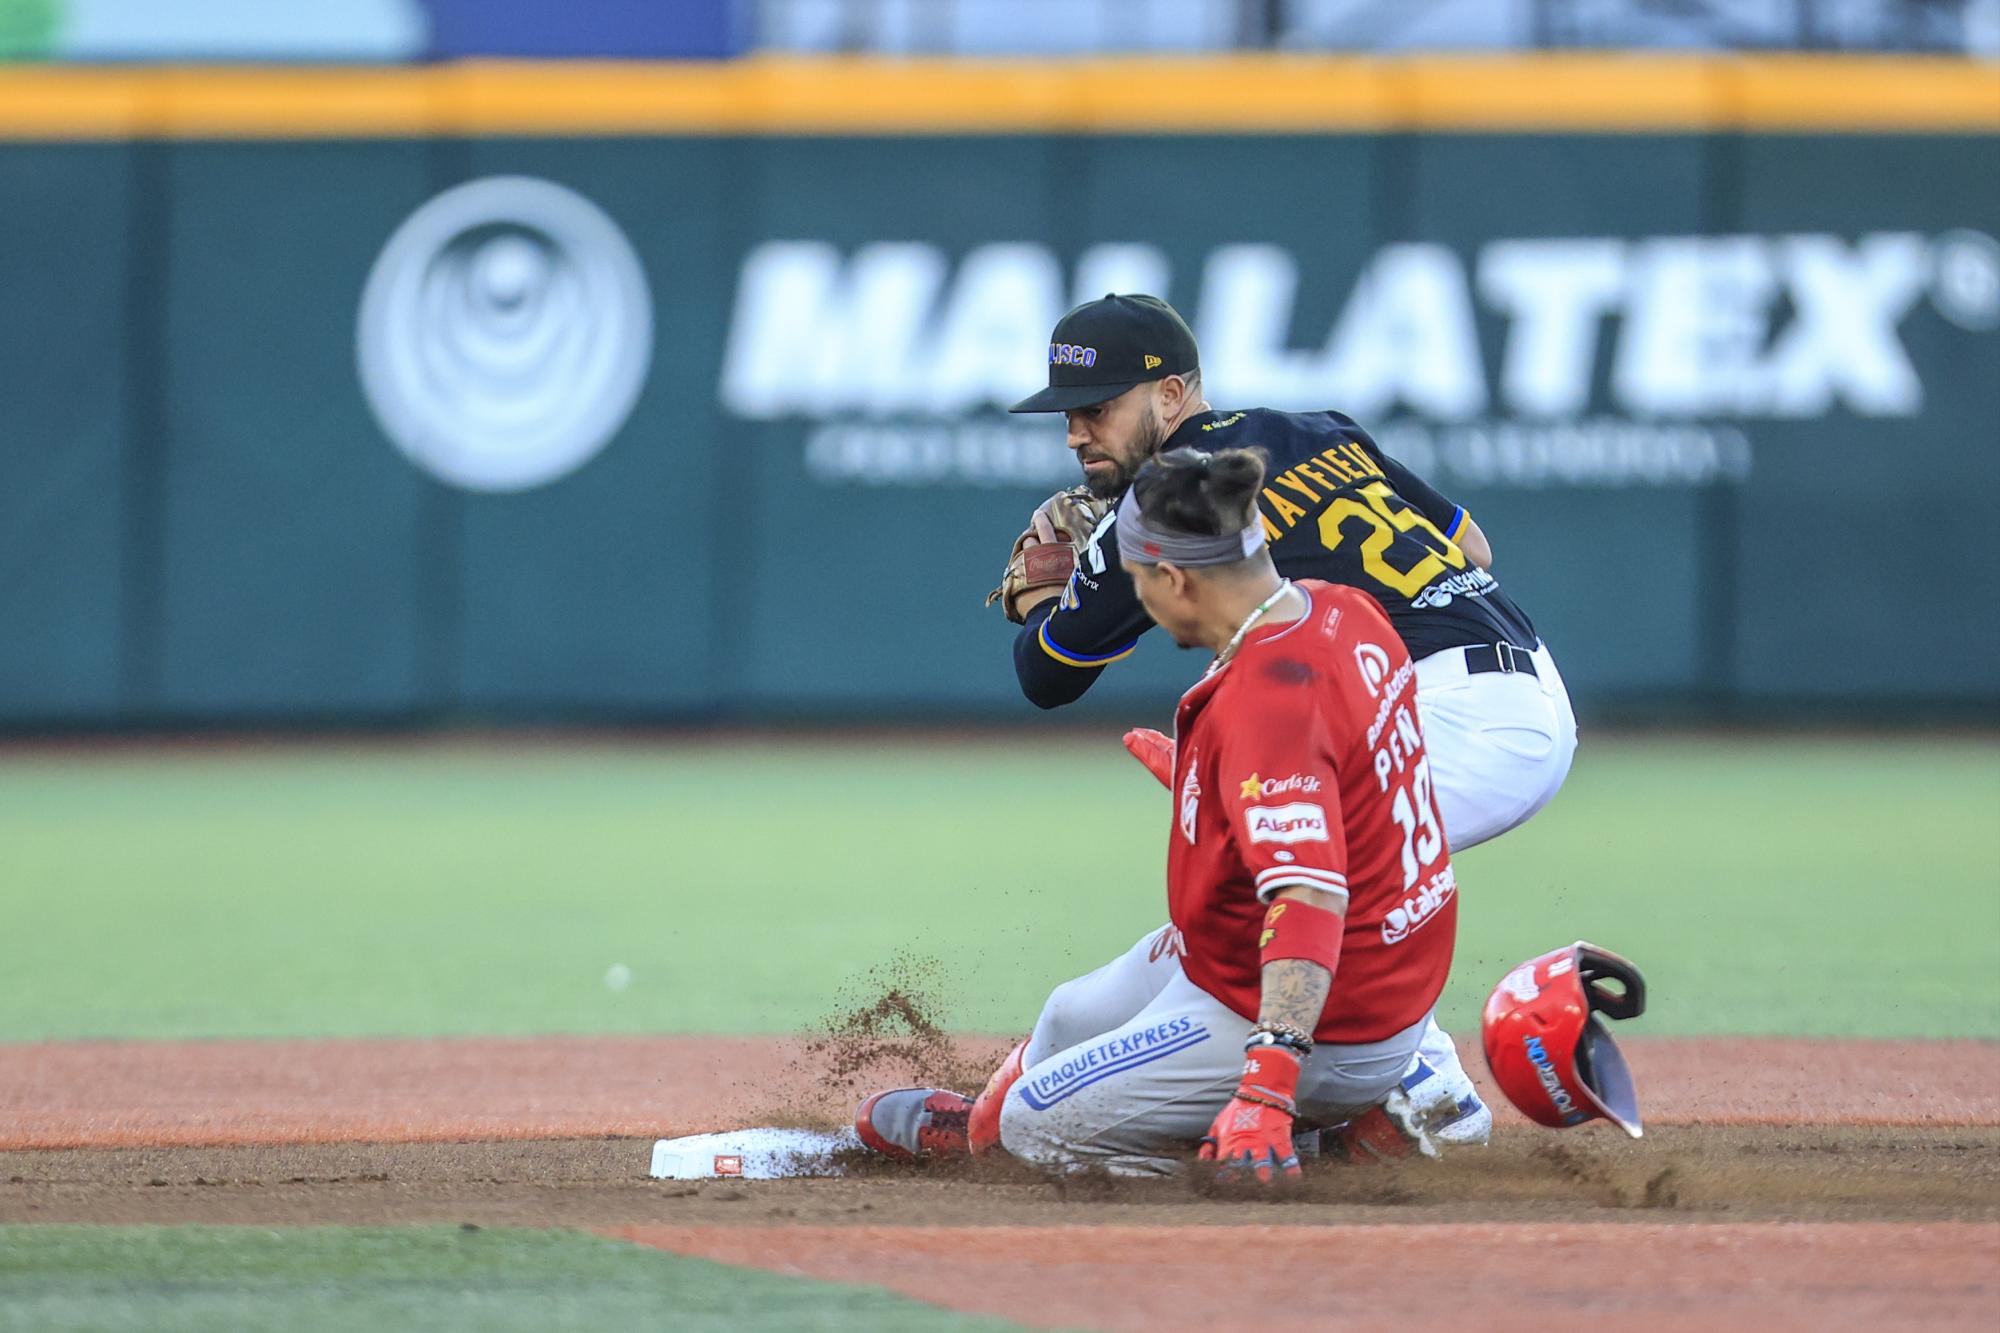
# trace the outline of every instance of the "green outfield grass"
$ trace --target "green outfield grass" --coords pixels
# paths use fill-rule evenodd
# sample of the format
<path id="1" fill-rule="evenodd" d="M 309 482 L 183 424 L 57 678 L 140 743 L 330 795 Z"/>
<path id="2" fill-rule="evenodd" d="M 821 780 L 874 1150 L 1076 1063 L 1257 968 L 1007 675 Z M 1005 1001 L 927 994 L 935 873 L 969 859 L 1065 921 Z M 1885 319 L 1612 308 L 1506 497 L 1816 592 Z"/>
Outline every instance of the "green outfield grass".
<path id="1" fill-rule="evenodd" d="M 668 1254 L 572 1231 L 436 1227 L 287 1229 L 45 1226 L 0 1228 L 0 1330 L 27 1333 L 163 1333 L 242 1329 L 329 1330 L 424 1330 L 428 1333 L 665 1328 L 701 1333 L 850 1329 L 997 1331 L 1017 1325 L 959 1315 L 875 1289 L 797 1279 Z"/>
<path id="2" fill-rule="evenodd" d="M 1105 740 L 695 743 L 590 747 L 357 747 L 0 754 L 0 901 L 11 949 L 0 979 L 0 1038 L 574 1032 L 782 1032 L 812 1021 L 899 950 L 940 959 L 962 1028 L 1024 1031 L 1050 985 L 1104 961 L 1162 918 L 1167 796 L 1106 736 Z M 1459 858 L 1463 908 L 1458 968 L 1442 1017 L 1463 1030 L 1491 982 L 1520 958 L 1582 936 L 1633 956 L 1652 982 L 1652 1009 L 1634 1032 L 2000 1036 L 2000 746 L 1989 742 L 1587 738 L 1567 789 L 1535 822 Z M 613 964 L 630 969 L 625 990 L 604 984 Z"/>

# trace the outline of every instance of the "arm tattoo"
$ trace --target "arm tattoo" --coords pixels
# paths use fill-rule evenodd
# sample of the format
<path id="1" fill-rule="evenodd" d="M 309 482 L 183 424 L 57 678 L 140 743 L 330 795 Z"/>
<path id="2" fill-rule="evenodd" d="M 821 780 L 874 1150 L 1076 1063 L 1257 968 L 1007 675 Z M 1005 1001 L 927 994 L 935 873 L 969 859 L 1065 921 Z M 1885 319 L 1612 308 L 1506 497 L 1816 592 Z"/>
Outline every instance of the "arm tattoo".
<path id="1" fill-rule="evenodd" d="M 1261 973 L 1262 985 L 1259 1018 L 1263 1021 L 1290 1023 L 1309 1034 L 1318 1028 L 1330 989 L 1332 974 L 1322 965 L 1305 959 L 1280 959 L 1264 965 Z"/>

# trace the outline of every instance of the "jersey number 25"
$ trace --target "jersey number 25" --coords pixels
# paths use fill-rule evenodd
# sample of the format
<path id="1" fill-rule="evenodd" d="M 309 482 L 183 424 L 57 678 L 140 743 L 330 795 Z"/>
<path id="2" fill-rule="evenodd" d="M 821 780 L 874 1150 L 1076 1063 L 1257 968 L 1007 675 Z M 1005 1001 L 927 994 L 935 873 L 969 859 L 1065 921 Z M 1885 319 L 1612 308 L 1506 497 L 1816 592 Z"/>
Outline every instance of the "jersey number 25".
<path id="1" fill-rule="evenodd" d="M 1361 520 L 1369 528 L 1360 545 L 1363 570 L 1385 586 L 1412 598 L 1420 593 L 1448 569 L 1463 569 L 1467 562 L 1463 552 L 1431 522 L 1396 495 L 1387 483 L 1376 481 L 1360 489 L 1364 502 L 1342 495 L 1332 500 L 1317 519 L 1321 543 L 1330 551 L 1338 549 L 1345 538 L 1345 525 L 1351 520 Z M 1429 552 L 1406 569 L 1396 569 L 1386 556 L 1399 534 L 1411 533 Z"/>

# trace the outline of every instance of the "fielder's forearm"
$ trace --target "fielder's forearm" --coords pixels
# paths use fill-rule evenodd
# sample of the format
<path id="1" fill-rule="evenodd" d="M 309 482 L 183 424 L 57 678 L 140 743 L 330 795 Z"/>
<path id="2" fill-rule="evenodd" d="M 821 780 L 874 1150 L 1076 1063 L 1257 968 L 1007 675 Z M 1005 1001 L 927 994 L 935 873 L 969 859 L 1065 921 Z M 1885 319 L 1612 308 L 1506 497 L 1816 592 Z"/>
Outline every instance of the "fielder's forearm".
<path id="1" fill-rule="evenodd" d="M 1464 520 L 1459 532 L 1454 540 L 1464 554 L 1480 569 L 1489 571 L 1493 561 L 1493 552 L 1489 540 L 1478 525 L 1467 515 Z"/>
<path id="2" fill-rule="evenodd" d="M 1060 597 L 1063 590 L 1061 585 L 1028 589 L 1015 596 L 1015 608 L 1024 617 L 1035 608 Z"/>
<path id="3" fill-rule="evenodd" d="M 1044 650 L 1038 638 L 1040 627 L 1056 609 L 1052 599 L 1030 610 L 1014 641 L 1013 655 L 1018 681 L 1025 697 L 1039 708 L 1052 710 L 1079 699 L 1103 671 L 1102 667 L 1078 667 L 1059 662 Z"/>

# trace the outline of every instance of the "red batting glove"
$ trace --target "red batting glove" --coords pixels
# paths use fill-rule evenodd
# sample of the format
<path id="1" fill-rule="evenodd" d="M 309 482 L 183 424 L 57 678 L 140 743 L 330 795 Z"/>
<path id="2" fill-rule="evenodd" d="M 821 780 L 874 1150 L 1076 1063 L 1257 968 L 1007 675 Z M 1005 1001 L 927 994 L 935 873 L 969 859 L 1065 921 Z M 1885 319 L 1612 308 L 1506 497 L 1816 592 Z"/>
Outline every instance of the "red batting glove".
<path id="1" fill-rule="evenodd" d="M 1163 786 L 1171 789 L 1173 780 L 1174 758 L 1174 741 L 1157 730 L 1140 728 L 1128 731 L 1123 737 L 1124 747 L 1155 776 Z"/>
<path id="2" fill-rule="evenodd" d="M 1247 1058 L 1245 1070 L 1235 1094 L 1214 1121 L 1199 1153 L 1201 1160 L 1218 1162 L 1217 1180 L 1226 1182 L 1254 1178 L 1261 1183 L 1270 1183 L 1280 1175 L 1296 1178 L 1302 1174 L 1293 1143 L 1293 1126 L 1296 1110 L 1295 1094 L 1301 1071 L 1301 1056 L 1284 1046 L 1256 1047 Z"/>

